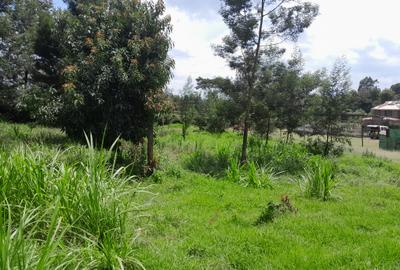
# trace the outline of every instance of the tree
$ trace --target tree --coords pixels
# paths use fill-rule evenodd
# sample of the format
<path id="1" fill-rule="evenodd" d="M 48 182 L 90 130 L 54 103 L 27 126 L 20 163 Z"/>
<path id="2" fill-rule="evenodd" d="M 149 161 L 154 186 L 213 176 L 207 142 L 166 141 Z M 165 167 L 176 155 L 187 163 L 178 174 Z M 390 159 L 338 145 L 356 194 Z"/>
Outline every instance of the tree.
<path id="1" fill-rule="evenodd" d="M 36 31 L 39 21 L 40 16 L 49 12 L 51 5 L 51 1 L 47 0 L 9 0 L 3 1 L 0 5 L 0 22 L 2 26 L 0 32 L 0 53 L 1 57 L 0 62 L 0 112 L 8 114 L 16 120 L 20 120 L 27 117 L 20 112 L 17 107 L 20 96 L 32 86 L 32 73 L 34 69 L 35 58 L 34 55 L 34 41 L 36 37 Z"/>
<path id="2" fill-rule="evenodd" d="M 369 77 L 366 77 L 360 81 L 358 91 L 359 93 L 366 92 L 373 89 L 378 89 L 379 80 L 375 80 L 368 76 Z"/>
<path id="3" fill-rule="evenodd" d="M 215 49 L 218 55 L 226 60 L 231 68 L 235 70 L 237 75 L 237 81 L 240 81 L 241 87 L 240 93 L 234 93 L 235 98 L 239 97 L 242 109 L 243 129 L 243 138 L 241 156 L 241 162 L 244 163 L 247 159 L 247 145 L 251 116 L 254 105 L 253 103 L 256 84 L 259 78 L 260 66 L 261 61 L 267 54 L 268 49 L 278 40 L 296 40 L 300 33 L 311 24 L 313 20 L 318 14 L 318 7 L 310 3 L 304 3 L 292 0 L 284 0 L 280 1 L 276 0 L 261 0 L 257 1 L 249 0 L 222 0 L 222 7 L 220 12 L 224 21 L 230 30 L 230 34 L 223 39 L 222 45 L 216 46 Z"/>
<path id="4" fill-rule="evenodd" d="M 182 96 L 180 97 L 179 104 L 180 115 L 182 124 L 182 135 L 183 139 L 186 139 L 187 132 L 190 126 L 193 122 L 195 118 L 196 114 L 195 103 L 196 105 L 196 100 L 199 99 L 199 95 L 194 94 L 194 86 L 191 77 L 189 77 L 186 82 L 182 90 Z"/>
<path id="5" fill-rule="evenodd" d="M 392 85 L 390 89 L 396 93 L 396 95 L 400 95 L 400 83 L 398 83 L 393 85 Z"/>
<path id="6" fill-rule="evenodd" d="M 324 134 L 326 139 L 325 140 L 324 155 L 329 155 L 331 148 L 333 142 L 342 142 L 346 140 L 343 135 L 343 125 L 341 125 L 342 116 L 346 108 L 346 95 L 349 91 L 351 86 L 350 72 L 346 62 L 344 59 L 338 59 L 335 63 L 329 75 L 324 72 L 321 73 L 322 81 L 319 93 L 316 100 L 317 102 L 313 107 L 313 125 L 315 130 L 320 134 Z"/>
<path id="7" fill-rule="evenodd" d="M 84 131 L 92 133 L 98 141 L 102 140 L 104 134 L 104 144 L 109 145 L 119 137 L 136 142 L 141 142 L 143 137 L 147 137 L 147 156 L 149 172 L 156 166 L 153 155 L 154 133 L 154 123 L 159 113 L 163 111 L 165 96 L 163 91 L 171 76 L 171 71 L 174 63 L 168 56 L 172 43 L 170 37 L 171 30 L 170 17 L 164 16 L 165 8 L 163 1 L 146 1 L 111 0 L 107 1 L 68 1 L 69 7 L 73 11 L 68 20 L 64 41 L 66 54 L 63 71 L 64 107 L 61 116 L 61 122 L 68 135 L 77 139 L 84 139 Z"/>
<path id="8" fill-rule="evenodd" d="M 379 81 L 375 80 L 370 77 L 365 77 L 365 78 L 361 80 L 359 86 L 358 91 L 360 98 L 360 107 L 367 113 L 371 112 L 372 107 L 377 106 L 380 101 L 380 90 L 378 86 Z"/>
<path id="9" fill-rule="evenodd" d="M 286 141 L 288 142 L 290 137 L 295 131 L 299 127 L 304 123 L 309 96 L 312 90 L 316 89 L 318 85 L 318 76 L 315 74 L 302 74 L 303 65 L 303 61 L 300 54 L 296 54 L 288 63 L 287 65 L 283 64 L 279 65 L 276 71 L 276 87 L 277 91 L 276 111 L 278 119 L 278 126 L 281 128 L 286 129 L 287 133 L 287 137 Z"/>
<path id="10" fill-rule="evenodd" d="M 393 101 L 395 98 L 396 94 L 393 90 L 389 89 L 384 89 L 386 90 L 381 91 L 380 96 L 380 103 L 382 104 L 388 101 Z"/>

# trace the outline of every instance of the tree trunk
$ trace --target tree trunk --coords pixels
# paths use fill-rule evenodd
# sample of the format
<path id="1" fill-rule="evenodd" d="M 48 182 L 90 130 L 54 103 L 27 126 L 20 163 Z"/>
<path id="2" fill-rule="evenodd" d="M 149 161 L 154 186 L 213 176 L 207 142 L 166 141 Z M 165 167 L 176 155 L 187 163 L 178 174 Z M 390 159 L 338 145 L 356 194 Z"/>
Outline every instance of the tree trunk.
<path id="1" fill-rule="evenodd" d="M 266 144 L 267 146 L 269 142 L 270 130 L 270 122 L 271 120 L 269 116 L 268 120 L 267 125 L 266 142 Z"/>
<path id="2" fill-rule="evenodd" d="M 243 165 L 244 164 L 247 162 L 247 154 L 248 136 L 248 132 L 249 126 L 248 128 L 248 123 L 247 116 L 244 123 L 243 135 L 242 150 L 240 163 Z"/>
<path id="3" fill-rule="evenodd" d="M 325 147 L 324 156 L 328 156 L 329 152 L 329 127 L 326 132 L 326 142 Z"/>
<path id="4" fill-rule="evenodd" d="M 147 131 L 147 159 L 148 173 L 151 174 L 153 173 L 156 166 L 156 163 L 154 159 L 154 127 L 153 118 L 151 118 Z"/>

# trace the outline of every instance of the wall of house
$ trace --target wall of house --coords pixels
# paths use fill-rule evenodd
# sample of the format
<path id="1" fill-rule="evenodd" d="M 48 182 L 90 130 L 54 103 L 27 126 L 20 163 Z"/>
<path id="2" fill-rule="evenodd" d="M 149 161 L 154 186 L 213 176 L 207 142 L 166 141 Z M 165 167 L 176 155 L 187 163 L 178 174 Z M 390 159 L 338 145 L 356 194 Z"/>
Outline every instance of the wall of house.
<path id="1" fill-rule="evenodd" d="M 400 110 L 395 111 L 391 110 L 390 111 L 378 110 L 373 110 L 372 112 L 373 116 L 380 117 L 385 117 L 400 118 Z"/>

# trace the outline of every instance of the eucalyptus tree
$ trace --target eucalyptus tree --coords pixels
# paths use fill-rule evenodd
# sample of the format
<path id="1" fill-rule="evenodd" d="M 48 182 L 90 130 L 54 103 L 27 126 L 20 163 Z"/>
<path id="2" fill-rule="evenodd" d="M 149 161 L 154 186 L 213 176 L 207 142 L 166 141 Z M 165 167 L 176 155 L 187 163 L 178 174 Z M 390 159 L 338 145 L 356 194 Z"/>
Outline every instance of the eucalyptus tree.
<path id="1" fill-rule="evenodd" d="M 244 163 L 247 159 L 247 145 L 249 129 L 251 122 L 251 116 L 253 108 L 256 86 L 257 81 L 259 80 L 261 63 L 268 50 L 276 43 L 287 41 L 296 41 L 299 35 L 303 32 L 305 28 L 309 27 L 318 13 L 318 6 L 308 2 L 304 2 L 296 0 L 222 0 L 222 7 L 220 11 L 224 21 L 230 30 L 230 32 L 223 40 L 221 45 L 215 46 L 215 50 L 218 55 L 226 60 L 231 68 L 236 71 L 236 80 L 241 82 L 241 92 L 235 94 L 242 104 L 243 138 L 241 156 L 241 162 Z"/>

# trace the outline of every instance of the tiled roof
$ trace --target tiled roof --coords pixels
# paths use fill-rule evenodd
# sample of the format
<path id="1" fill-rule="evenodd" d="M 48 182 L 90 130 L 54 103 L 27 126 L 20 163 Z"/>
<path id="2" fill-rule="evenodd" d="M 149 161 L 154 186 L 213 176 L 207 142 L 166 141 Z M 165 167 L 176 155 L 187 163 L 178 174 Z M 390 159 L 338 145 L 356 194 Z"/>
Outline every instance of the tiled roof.
<path id="1" fill-rule="evenodd" d="M 400 101 L 389 101 L 381 105 L 374 107 L 373 110 L 385 110 L 383 111 L 392 110 L 400 110 Z"/>

